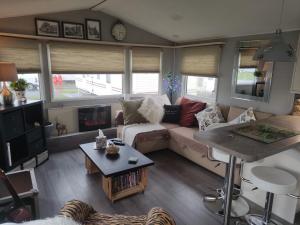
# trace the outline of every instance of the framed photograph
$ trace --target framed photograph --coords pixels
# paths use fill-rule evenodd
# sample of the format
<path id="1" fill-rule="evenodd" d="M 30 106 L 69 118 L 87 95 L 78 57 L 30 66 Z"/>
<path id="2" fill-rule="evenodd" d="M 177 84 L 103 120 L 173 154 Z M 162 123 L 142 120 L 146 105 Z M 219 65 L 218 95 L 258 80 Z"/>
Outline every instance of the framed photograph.
<path id="1" fill-rule="evenodd" d="M 79 23 L 63 22 L 62 23 L 63 37 L 67 38 L 80 39 L 84 39 L 84 25 Z"/>
<path id="2" fill-rule="evenodd" d="M 86 36 L 88 40 L 101 40 L 101 24 L 100 20 L 87 19 L 85 20 L 86 24 Z"/>
<path id="3" fill-rule="evenodd" d="M 44 36 L 59 37 L 60 35 L 60 25 L 59 21 L 36 18 L 35 20 L 36 28 L 36 35 Z"/>

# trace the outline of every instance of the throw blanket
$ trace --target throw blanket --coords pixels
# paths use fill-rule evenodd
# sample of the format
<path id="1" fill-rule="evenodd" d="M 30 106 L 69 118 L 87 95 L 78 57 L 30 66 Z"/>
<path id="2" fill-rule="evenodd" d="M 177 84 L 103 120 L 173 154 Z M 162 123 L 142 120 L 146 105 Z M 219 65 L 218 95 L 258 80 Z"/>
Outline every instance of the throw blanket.
<path id="1" fill-rule="evenodd" d="M 142 133 L 159 130 L 163 130 L 166 129 L 166 128 L 159 124 L 143 123 L 139 124 L 134 124 L 128 125 L 123 127 L 122 136 L 122 140 L 127 144 L 131 146 L 133 145 L 134 141 L 135 138 L 137 134 Z"/>
<path id="2" fill-rule="evenodd" d="M 73 220 L 73 219 L 61 216 L 55 216 L 57 217 L 43 219 L 35 220 L 27 222 L 22 223 L 20 224 L 27 225 L 80 225 L 80 224 Z M 17 225 L 21 223 L 19 223 L 5 223 L 1 225 Z"/>

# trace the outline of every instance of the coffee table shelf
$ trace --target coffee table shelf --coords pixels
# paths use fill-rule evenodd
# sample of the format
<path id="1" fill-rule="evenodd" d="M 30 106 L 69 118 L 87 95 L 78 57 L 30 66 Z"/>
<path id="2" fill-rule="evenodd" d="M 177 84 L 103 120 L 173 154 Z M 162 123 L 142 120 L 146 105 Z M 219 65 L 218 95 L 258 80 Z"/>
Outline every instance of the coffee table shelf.
<path id="1" fill-rule="evenodd" d="M 114 159 L 110 159 L 105 155 L 105 151 L 95 150 L 95 143 L 88 143 L 80 145 L 81 150 L 85 153 L 85 163 L 86 169 L 88 174 L 91 174 L 100 172 L 102 175 L 102 189 L 109 199 L 113 202 L 122 198 L 138 193 L 144 192 L 147 185 L 147 167 L 153 165 L 154 162 L 133 148 L 127 145 L 120 146 L 119 156 Z M 137 157 L 139 161 L 135 164 L 129 164 L 128 161 L 129 157 Z"/>
<path id="2" fill-rule="evenodd" d="M 114 192 L 113 189 L 112 181 L 114 177 L 108 177 L 102 176 L 102 187 L 108 198 L 113 202 L 122 198 L 138 193 L 144 192 L 145 189 L 147 185 L 147 169 L 145 168 L 143 168 L 138 170 L 142 171 L 141 172 L 141 181 L 136 185 L 131 187 L 125 188 L 124 189 L 120 191 Z"/>

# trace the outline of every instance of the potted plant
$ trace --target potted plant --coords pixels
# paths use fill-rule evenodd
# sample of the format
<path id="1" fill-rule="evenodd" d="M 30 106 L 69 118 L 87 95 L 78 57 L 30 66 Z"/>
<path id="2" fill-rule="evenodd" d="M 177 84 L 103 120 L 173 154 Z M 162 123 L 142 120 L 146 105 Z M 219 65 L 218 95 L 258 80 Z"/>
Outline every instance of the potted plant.
<path id="1" fill-rule="evenodd" d="M 28 86 L 28 84 L 26 80 L 22 79 L 18 79 L 17 81 L 11 82 L 10 87 L 15 91 L 17 100 L 20 101 L 26 101 L 25 92 L 25 91 Z"/>
<path id="2" fill-rule="evenodd" d="M 264 72 L 259 70 L 257 70 L 254 72 L 254 76 L 257 78 L 257 82 L 264 81 Z"/>

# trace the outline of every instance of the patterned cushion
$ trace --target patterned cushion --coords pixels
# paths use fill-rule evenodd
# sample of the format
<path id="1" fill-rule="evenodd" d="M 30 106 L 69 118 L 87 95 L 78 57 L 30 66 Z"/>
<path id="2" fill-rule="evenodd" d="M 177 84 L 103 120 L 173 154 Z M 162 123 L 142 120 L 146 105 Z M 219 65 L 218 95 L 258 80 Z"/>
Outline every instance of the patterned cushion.
<path id="1" fill-rule="evenodd" d="M 160 208 L 156 207 L 154 208 L 153 208 L 149 211 L 148 216 L 146 223 L 146 225 L 175 225 L 175 222 L 170 216 L 167 212 Z"/>
<path id="2" fill-rule="evenodd" d="M 256 120 L 253 110 L 253 108 L 251 107 L 249 108 L 239 115 L 239 116 L 232 120 L 227 123 L 232 125 L 235 124 L 245 123 L 247 122 L 254 121 Z"/>
<path id="3" fill-rule="evenodd" d="M 175 225 L 174 221 L 167 212 L 160 208 L 155 208 L 151 209 L 147 216 L 146 215 L 138 216 L 115 215 L 105 214 L 97 212 L 90 206 L 83 202 L 77 200 L 73 200 L 66 203 L 64 207 L 61 209 L 60 214 L 66 217 L 72 218 L 74 220 L 84 225 L 144 225 Z"/>
<path id="4" fill-rule="evenodd" d="M 163 122 L 168 123 L 178 123 L 180 119 L 181 107 L 180 105 L 164 105 L 164 112 Z"/>
<path id="5" fill-rule="evenodd" d="M 92 207 L 85 203 L 78 200 L 73 200 L 66 202 L 64 206 L 60 211 L 60 215 L 71 218 L 76 221 L 80 223 L 83 223 L 89 215 L 96 212 Z"/>
<path id="6" fill-rule="evenodd" d="M 204 110 L 200 112 L 195 115 L 198 121 L 199 127 L 199 131 L 204 131 L 211 125 L 215 123 L 221 123 L 225 121 L 223 117 L 219 107 L 215 105 L 207 108 Z"/>

